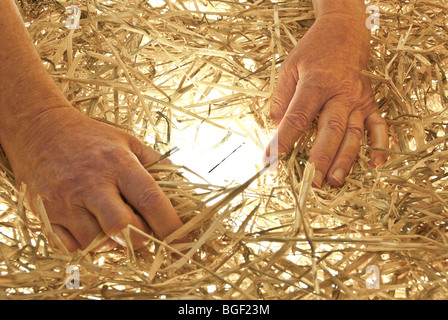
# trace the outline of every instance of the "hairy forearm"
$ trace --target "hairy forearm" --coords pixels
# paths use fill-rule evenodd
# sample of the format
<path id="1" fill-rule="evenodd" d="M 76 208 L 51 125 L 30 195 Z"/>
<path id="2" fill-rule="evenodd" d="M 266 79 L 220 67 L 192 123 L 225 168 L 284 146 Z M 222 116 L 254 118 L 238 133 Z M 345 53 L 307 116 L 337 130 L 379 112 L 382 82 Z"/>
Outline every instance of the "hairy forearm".
<path id="1" fill-rule="evenodd" d="M 332 35 L 331 39 L 334 41 L 341 41 L 346 44 L 345 48 L 350 48 L 350 43 L 360 49 L 363 66 L 368 59 L 370 45 L 371 33 L 366 24 L 368 17 L 364 0 L 312 0 L 315 13 L 316 21 L 321 21 L 325 27 L 325 32 Z M 349 52 L 341 51 L 333 54 L 353 54 L 353 52 Z M 333 20 L 333 24 L 328 22 Z M 334 24 L 336 20 L 336 25 Z"/>
<path id="2" fill-rule="evenodd" d="M 28 121 L 38 114 L 50 108 L 68 104 L 57 86 L 46 71 L 27 31 L 13 0 L 1 0 L 0 5 L 0 144 L 5 147 L 13 138 L 24 122 Z"/>
<path id="3" fill-rule="evenodd" d="M 351 15 L 355 18 L 363 18 L 365 15 L 366 6 L 363 0 L 312 0 L 316 18 L 318 18 L 326 14 L 335 13 L 347 14 Z"/>

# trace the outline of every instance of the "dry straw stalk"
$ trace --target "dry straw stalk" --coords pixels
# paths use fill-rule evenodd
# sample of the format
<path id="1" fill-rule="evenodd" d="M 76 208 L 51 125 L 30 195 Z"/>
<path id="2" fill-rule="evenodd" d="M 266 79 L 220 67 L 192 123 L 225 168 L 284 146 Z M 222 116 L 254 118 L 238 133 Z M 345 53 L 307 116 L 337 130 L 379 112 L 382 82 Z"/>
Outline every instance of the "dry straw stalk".
<path id="1" fill-rule="evenodd" d="M 154 175 L 186 224 L 178 233 L 189 233 L 192 240 L 186 252 L 148 235 L 151 244 L 139 251 L 121 247 L 111 252 L 93 254 L 85 251 L 69 254 L 55 238 L 45 221 L 45 209 L 41 207 L 42 225 L 27 209 L 22 190 L 14 187 L 14 177 L 3 154 L 0 161 L 0 299 L 163 299 L 190 298 L 207 299 L 446 299 L 448 295 L 447 273 L 448 163 L 447 93 L 448 57 L 447 1 L 384 1 L 372 1 L 380 7 L 381 27 L 372 32 L 371 65 L 364 73 L 371 77 L 379 107 L 390 128 L 390 159 L 384 168 L 374 171 L 367 165 L 368 149 L 366 139 L 344 187 L 315 189 L 310 184 L 314 168 L 305 163 L 316 131 L 312 127 L 283 162 L 274 180 L 261 172 L 253 177 L 253 183 L 217 185 L 196 177 L 186 178 L 189 171 L 182 163 L 175 165 L 152 164 L 148 169 L 165 169 Z M 281 61 L 312 25 L 314 17 L 311 2 L 298 0 L 281 2 L 196 0 L 190 1 L 88 1 L 20 0 L 20 8 L 43 62 L 75 108 L 93 117 L 119 125 L 163 153 L 175 148 L 180 135 L 175 124 L 208 125 L 225 134 L 240 136 L 256 142 L 261 129 L 272 128 L 268 115 L 269 100 Z M 80 29 L 67 29 L 65 7 L 71 4 L 81 7 Z M 68 265 L 79 267 L 80 289 L 67 289 Z M 372 277 L 366 270 L 375 265 L 380 275 L 380 287 L 368 286 Z M 174 260 L 169 253 L 175 251 L 183 258 Z M 257 124 L 253 128 L 243 125 L 242 120 Z"/>

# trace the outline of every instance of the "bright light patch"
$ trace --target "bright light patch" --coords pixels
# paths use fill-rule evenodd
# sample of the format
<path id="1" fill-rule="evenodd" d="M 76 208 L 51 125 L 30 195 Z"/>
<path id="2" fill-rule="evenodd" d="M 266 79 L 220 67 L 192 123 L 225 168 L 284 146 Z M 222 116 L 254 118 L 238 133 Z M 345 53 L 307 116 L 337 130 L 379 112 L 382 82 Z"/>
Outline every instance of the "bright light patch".
<path id="1" fill-rule="evenodd" d="M 0 203 L 0 214 L 6 211 L 9 207 L 8 205 L 4 203 Z"/>
<path id="2" fill-rule="evenodd" d="M 241 133 L 241 128 L 235 125 L 229 126 L 227 131 L 205 123 L 193 125 L 189 124 L 182 127 L 183 123 L 177 123 L 178 128 L 182 128 L 175 135 L 176 146 L 181 150 L 175 153 L 170 157 L 173 162 L 180 165 L 184 165 L 205 179 L 212 184 L 225 185 L 232 183 L 244 183 L 262 168 L 262 159 L 265 145 L 269 144 L 269 136 L 260 132 L 264 136 L 260 137 L 250 137 Z M 240 122 L 246 127 L 249 132 L 253 132 L 253 119 Z"/>
<path id="3" fill-rule="evenodd" d="M 217 288 L 216 285 L 211 285 L 207 286 L 207 291 L 208 293 L 212 293 L 216 291 Z"/>

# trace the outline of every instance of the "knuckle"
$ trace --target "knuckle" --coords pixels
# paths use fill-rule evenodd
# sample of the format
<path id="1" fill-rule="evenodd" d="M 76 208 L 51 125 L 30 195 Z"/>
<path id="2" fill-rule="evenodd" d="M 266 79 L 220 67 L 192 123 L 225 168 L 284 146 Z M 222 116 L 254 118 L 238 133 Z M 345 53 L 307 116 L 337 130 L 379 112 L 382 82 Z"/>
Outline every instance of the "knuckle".
<path id="1" fill-rule="evenodd" d="M 349 79 L 346 84 L 344 84 L 346 87 L 351 89 L 349 93 L 350 95 L 351 96 L 357 99 L 361 99 L 359 98 L 364 97 L 369 100 L 371 100 L 372 99 L 370 86 L 367 87 L 363 85 L 364 84 L 360 81 L 354 81 L 353 79 Z"/>
<path id="2" fill-rule="evenodd" d="M 280 98 L 278 94 L 277 94 L 272 97 L 270 104 L 269 117 L 278 123 L 280 122 L 283 115 L 288 105 Z"/>
<path id="3" fill-rule="evenodd" d="M 138 210 L 141 210 L 146 211 L 150 208 L 159 206 L 164 200 L 164 195 L 158 190 L 154 188 L 152 188 L 141 192 L 137 197 L 137 201 L 136 205 Z"/>
<path id="4" fill-rule="evenodd" d="M 326 90 L 326 89 L 334 87 L 334 75 L 331 71 L 327 70 L 315 70 L 308 75 L 307 75 L 305 79 L 308 84 L 319 89 L 321 89 Z"/>
<path id="5" fill-rule="evenodd" d="M 283 120 L 285 122 L 285 126 L 289 129 L 297 131 L 301 131 L 300 132 L 305 130 L 310 126 L 311 122 L 310 116 L 305 112 L 302 110 L 298 110 L 288 114 Z"/>
<path id="6" fill-rule="evenodd" d="M 122 156 L 121 149 L 116 146 L 117 145 L 105 145 L 101 148 L 98 149 L 98 155 L 97 155 L 99 159 L 106 159 L 112 163 L 116 163 L 120 161 Z"/>
<path id="7" fill-rule="evenodd" d="M 280 95 L 278 94 L 274 94 L 272 97 L 270 104 L 270 109 L 271 113 L 277 109 L 278 109 L 284 106 L 284 103 L 280 97 Z"/>
<path id="8" fill-rule="evenodd" d="M 316 164 L 316 167 L 325 168 L 329 168 L 331 165 L 333 161 L 333 156 L 327 153 L 322 152 L 320 153 L 311 152 L 310 159 L 312 159 L 312 162 Z"/>
<path id="9" fill-rule="evenodd" d="M 346 128 L 347 133 L 348 133 L 356 138 L 356 139 L 361 140 L 364 134 L 364 130 L 361 126 L 353 125 L 351 125 Z"/>
<path id="10" fill-rule="evenodd" d="M 342 136 L 346 131 L 346 127 L 342 120 L 342 119 L 335 118 L 331 118 L 325 123 L 325 127 L 329 130 L 333 132 L 338 135 Z"/>
<path id="11" fill-rule="evenodd" d="M 356 154 L 352 154 L 347 152 L 342 152 L 338 157 L 340 161 L 340 163 L 350 166 L 351 166 L 354 161 L 356 157 Z"/>
<path id="12" fill-rule="evenodd" d="M 132 220 L 130 216 L 128 215 L 121 215 L 115 217 L 114 221 L 112 221 L 110 225 L 110 229 L 107 233 L 110 235 L 115 235 L 119 233 L 132 223 Z"/>

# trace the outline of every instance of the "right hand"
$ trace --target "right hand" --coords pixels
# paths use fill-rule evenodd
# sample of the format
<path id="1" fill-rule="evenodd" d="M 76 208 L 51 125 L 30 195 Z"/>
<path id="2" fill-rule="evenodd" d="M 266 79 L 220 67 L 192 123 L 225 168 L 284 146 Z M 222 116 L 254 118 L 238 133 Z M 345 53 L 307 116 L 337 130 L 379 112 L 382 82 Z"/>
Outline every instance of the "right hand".
<path id="1" fill-rule="evenodd" d="M 310 125 L 314 118 L 319 117 L 317 135 L 310 152 L 309 162 L 315 164 L 314 186 L 321 187 L 325 179 L 333 186 L 337 187 L 343 184 L 360 149 L 360 143 L 366 128 L 370 141 L 370 165 L 374 168 L 384 166 L 389 153 L 378 149 L 388 149 L 389 144 L 387 124 L 378 111 L 369 79 L 361 73 L 368 68 L 370 46 L 370 33 L 365 27 L 364 20 L 350 15 L 337 13 L 324 15 L 316 20 L 314 24 L 287 57 L 280 68 L 279 80 L 274 92 L 270 110 L 271 116 L 278 124 L 278 130 L 275 138 L 278 142 L 278 154 L 287 153 L 293 148 L 295 143 Z M 273 158 L 277 155 L 267 147 L 266 155 Z"/>

